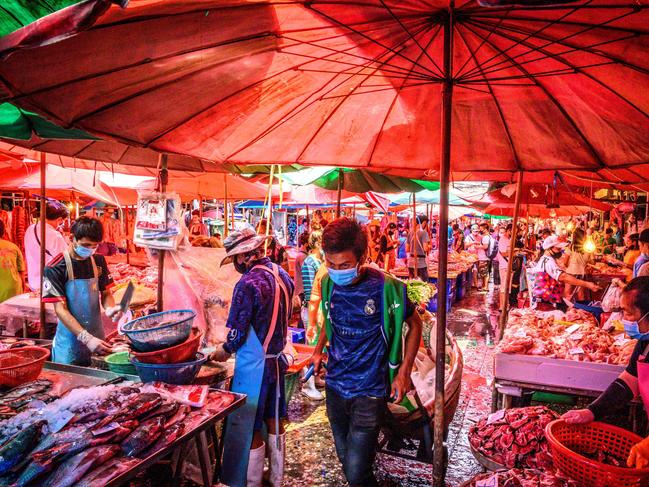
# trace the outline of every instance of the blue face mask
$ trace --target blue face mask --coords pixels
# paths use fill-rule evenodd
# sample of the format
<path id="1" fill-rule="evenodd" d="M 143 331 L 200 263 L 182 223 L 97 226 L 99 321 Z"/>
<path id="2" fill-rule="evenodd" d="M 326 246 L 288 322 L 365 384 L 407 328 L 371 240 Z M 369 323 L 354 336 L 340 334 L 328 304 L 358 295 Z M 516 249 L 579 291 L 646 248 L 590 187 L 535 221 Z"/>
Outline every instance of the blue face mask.
<path id="1" fill-rule="evenodd" d="M 649 313 L 647 313 L 637 321 L 631 321 L 622 319 L 621 322 L 623 323 L 624 329 L 626 333 L 631 339 L 642 340 L 649 338 L 649 332 L 641 333 L 639 329 L 639 321 L 642 321 Z"/>
<path id="2" fill-rule="evenodd" d="M 335 284 L 341 286 L 347 286 L 351 284 L 358 276 L 358 267 L 353 267 L 353 268 L 341 270 L 337 270 L 329 268 L 327 269 L 330 277 Z"/>
<path id="3" fill-rule="evenodd" d="M 83 259 L 86 259 L 90 257 L 95 253 L 96 249 L 90 248 L 85 247 L 80 245 L 76 245 L 74 249 L 75 253 L 80 257 Z"/>

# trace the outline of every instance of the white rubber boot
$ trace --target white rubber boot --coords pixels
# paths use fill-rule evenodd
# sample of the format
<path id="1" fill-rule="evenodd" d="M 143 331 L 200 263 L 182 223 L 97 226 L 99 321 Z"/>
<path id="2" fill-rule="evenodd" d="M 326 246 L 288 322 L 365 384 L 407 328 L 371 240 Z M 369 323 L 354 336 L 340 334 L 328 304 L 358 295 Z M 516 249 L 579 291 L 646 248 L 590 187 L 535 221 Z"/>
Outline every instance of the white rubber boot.
<path id="1" fill-rule="evenodd" d="M 262 444 L 259 448 L 250 450 L 248 467 L 247 472 L 247 487 L 262 487 L 262 481 L 265 457 L 265 451 L 266 445 Z"/>
<path id="2" fill-rule="evenodd" d="M 268 434 L 269 458 L 269 463 L 270 467 L 269 474 L 269 481 L 272 487 L 281 487 L 283 481 L 285 465 L 285 460 L 286 438 L 285 434 L 277 435 Z M 278 438 L 279 440 L 279 447 L 278 444 Z"/>
<path id="3" fill-rule="evenodd" d="M 316 388 L 315 381 L 315 377 L 311 376 L 308 381 L 304 383 L 301 390 L 302 394 L 306 396 L 309 399 L 315 401 L 322 401 L 324 398 L 323 394 Z"/>

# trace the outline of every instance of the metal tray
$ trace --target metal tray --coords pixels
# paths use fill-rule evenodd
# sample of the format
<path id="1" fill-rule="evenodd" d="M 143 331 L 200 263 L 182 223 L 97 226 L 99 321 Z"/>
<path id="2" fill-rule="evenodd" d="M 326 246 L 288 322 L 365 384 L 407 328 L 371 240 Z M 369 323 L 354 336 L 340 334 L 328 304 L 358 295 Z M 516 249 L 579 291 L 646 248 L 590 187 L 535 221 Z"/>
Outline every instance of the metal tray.
<path id="1" fill-rule="evenodd" d="M 19 341 L 23 341 L 28 340 L 34 343 L 34 346 L 42 347 L 51 350 L 52 346 L 52 340 L 41 339 L 37 339 L 17 337 L 9 335 L 0 335 L 0 341 L 4 339 L 13 339 Z"/>
<path id="2" fill-rule="evenodd" d="M 494 472 L 504 470 L 509 470 L 504 465 L 496 463 L 486 456 L 479 452 L 470 444 L 470 449 L 476 460 L 479 464 L 483 466 L 486 470 Z"/>
<path id="3" fill-rule="evenodd" d="M 104 487 L 117 487 L 123 485 L 151 466 L 158 462 L 171 453 L 177 448 L 190 440 L 216 423 L 221 420 L 240 407 L 246 402 L 246 395 L 227 391 L 235 396 L 235 400 L 226 408 L 214 415 L 208 418 L 193 429 L 185 433 L 180 437 L 165 447 L 145 458 L 138 464 L 121 475 L 108 482 Z"/>

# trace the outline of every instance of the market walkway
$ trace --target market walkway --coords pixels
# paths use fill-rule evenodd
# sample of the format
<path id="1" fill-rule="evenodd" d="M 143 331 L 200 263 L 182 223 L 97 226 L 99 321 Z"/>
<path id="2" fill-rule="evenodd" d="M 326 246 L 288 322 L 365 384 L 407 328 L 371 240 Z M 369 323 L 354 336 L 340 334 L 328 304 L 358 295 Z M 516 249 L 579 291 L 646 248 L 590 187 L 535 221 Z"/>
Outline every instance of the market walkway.
<path id="1" fill-rule="evenodd" d="M 447 476 L 447 485 L 455 487 L 479 472 L 481 468 L 474 459 L 469 449 L 467 431 L 476 420 L 490 409 L 493 347 L 488 345 L 492 341 L 479 335 L 486 332 L 496 321 L 492 294 L 474 292 L 454 305 L 450 316 L 449 327 L 457 338 L 464 355 L 464 369 L 460 402 L 449 431 L 448 444 L 450 458 Z M 287 471 L 284 485 L 291 487 L 317 486 L 322 487 L 338 487 L 346 485 L 342 471 L 336 457 L 331 431 L 328 423 L 324 404 L 314 405 L 297 394 L 289 406 L 289 416 L 291 423 L 288 428 L 287 447 Z M 381 486 L 423 487 L 431 485 L 431 465 L 379 454 L 376 462 L 378 479 Z"/>

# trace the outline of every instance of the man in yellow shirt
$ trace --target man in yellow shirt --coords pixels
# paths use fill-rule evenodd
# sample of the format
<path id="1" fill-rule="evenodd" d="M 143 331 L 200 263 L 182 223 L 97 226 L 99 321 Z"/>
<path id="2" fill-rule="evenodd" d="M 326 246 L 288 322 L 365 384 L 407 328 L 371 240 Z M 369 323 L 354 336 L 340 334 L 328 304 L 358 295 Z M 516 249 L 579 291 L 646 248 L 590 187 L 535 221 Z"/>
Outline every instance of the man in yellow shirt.
<path id="1" fill-rule="evenodd" d="M 5 224 L 0 220 L 0 303 L 23 292 L 23 284 L 25 277 L 25 266 L 22 253 L 18 246 L 11 242 L 4 239 L 5 233 Z"/>

